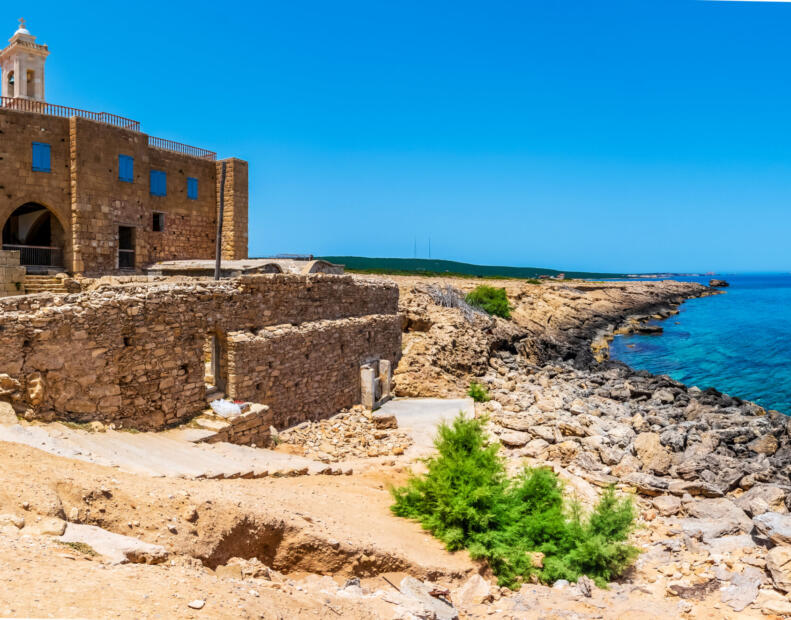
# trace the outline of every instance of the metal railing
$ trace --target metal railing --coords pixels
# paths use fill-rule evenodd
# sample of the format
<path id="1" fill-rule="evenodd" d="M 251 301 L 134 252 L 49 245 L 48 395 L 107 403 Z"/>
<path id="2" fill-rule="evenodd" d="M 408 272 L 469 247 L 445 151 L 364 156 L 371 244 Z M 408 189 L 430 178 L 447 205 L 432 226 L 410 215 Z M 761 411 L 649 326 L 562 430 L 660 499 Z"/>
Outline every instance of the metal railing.
<path id="1" fill-rule="evenodd" d="M 113 126 L 140 132 L 141 128 L 140 122 L 105 112 L 92 112 L 75 108 L 67 107 L 30 99 L 6 97 L 0 97 L 0 108 L 67 118 L 74 116 L 99 122 Z M 149 147 L 155 148 L 211 161 L 216 161 L 217 157 L 216 153 L 208 150 L 148 135 L 148 143 Z"/>
<path id="2" fill-rule="evenodd" d="M 148 143 L 149 147 L 165 150 L 212 161 L 216 161 L 217 156 L 216 153 L 208 150 L 152 136 L 148 136 Z"/>
<path id="3" fill-rule="evenodd" d="M 52 116 L 69 118 L 74 116 L 91 120 L 114 126 L 140 132 L 140 122 L 105 112 L 94 112 L 47 103 L 29 99 L 5 97 L 0 97 L 0 108 L 29 112 Z"/>
<path id="4" fill-rule="evenodd" d="M 63 256 L 62 251 L 59 247 L 22 245 L 8 244 L 3 243 L 2 250 L 15 250 L 20 252 L 20 265 L 25 266 L 46 266 L 63 267 Z"/>

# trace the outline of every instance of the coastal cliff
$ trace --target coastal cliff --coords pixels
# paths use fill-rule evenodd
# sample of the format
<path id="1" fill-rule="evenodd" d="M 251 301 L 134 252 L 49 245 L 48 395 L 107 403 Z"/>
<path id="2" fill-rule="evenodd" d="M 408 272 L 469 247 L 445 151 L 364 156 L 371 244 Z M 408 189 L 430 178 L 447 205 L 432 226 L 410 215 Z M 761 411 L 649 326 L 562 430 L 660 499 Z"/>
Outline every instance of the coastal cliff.
<path id="1" fill-rule="evenodd" d="M 635 496 L 643 528 L 637 536 L 644 552 L 630 581 L 660 597 L 679 597 L 679 613 L 695 613 L 693 604 L 723 604 L 738 612 L 791 615 L 791 515 L 791 444 L 788 421 L 784 415 L 710 388 L 704 390 L 608 360 L 605 347 L 613 332 L 645 329 L 643 321 L 671 316 L 685 299 L 713 294 L 713 290 L 694 283 L 650 282 L 589 283 L 585 282 L 528 284 L 512 281 L 488 284 L 504 287 L 513 306 L 512 320 L 496 318 L 467 309 L 459 300 L 481 281 L 399 278 L 404 330 L 404 355 L 396 375 L 397 394 L 415 396 L 448 396 L 461 394 L 473 379 L 487 388 L 491 401 L 476 404 L 476 415 L 485 416 L 490 437 L 499 442 L 512 471 L 524 465 L 551 467 L 583 505 L 593 505 L 602 488 L 612 485 Z"/>
<path id="2" fill-rule="evenodd" d="M 670 281 L 650 282 L 592 282 L 582 281 L 531 283 L 514 280 L 492 281 L 491 285 L 504 288 L 513 307 L 511 321 L 479 313 L 466 313 L 453 306 L 453 289 L 459 299 L 482 282 L 476 279 L 456 279 L 397 277 L 404 331 L 404 356 L 397 370 L 398 394 L 402 396 L 445 396 L 465 392 L 470 378 L 485 373 L 491 353 L 503 350 L 518 353 L 523 360 L 538 364 L 554 361 L 570 362 L 577 368 L 587 367 L 596 361 L 592 344 L 596 341 L 606 342 L 607 336 L 622 327 L 639 325 L 642 319 L 667 317 L 686 299 L 715 293 L 701 284 Z"/>

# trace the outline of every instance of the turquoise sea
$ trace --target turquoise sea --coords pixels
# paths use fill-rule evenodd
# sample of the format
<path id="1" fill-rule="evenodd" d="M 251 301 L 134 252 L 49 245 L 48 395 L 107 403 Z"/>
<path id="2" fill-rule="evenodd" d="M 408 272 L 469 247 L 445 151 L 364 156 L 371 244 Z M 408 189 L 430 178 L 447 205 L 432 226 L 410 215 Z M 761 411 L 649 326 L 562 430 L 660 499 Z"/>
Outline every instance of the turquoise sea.
<path id="1" fill-rule="evenodd" d="M 791 274 L 764 274 L 736 275 L 720 274 L 703 278 L 688 277 L 672 279 L 707 283 L 713 277 L 727 280 L 731 285 L 723 295 L 688 300 L 680 308 L 680 314 L 658 323 L 664 328 L 664 334 L 617 336 L 611 347 L 611 357 L 624 362 L 636 369 L 644 369 L 656 374 L 666 374 L 690 386 L 695 385 L 702 389 L 713 387 L 721 391 L 791 415 Z"/>

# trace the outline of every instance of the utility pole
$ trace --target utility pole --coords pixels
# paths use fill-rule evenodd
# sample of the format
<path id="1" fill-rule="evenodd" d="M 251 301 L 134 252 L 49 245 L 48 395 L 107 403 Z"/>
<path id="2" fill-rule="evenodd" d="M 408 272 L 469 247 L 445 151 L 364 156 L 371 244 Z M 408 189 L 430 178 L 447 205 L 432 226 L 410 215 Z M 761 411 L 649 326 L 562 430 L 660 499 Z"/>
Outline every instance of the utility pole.
<path id="1" fill-rule="evenodd" d="M 226 176 L 226 164 L 223 160 L 221 164 L 218 216 L 216 238 L 216 255 L 214 279 L 219 281 L 221 270 L 222 235 L 224 212 L 224 199 Z"/>

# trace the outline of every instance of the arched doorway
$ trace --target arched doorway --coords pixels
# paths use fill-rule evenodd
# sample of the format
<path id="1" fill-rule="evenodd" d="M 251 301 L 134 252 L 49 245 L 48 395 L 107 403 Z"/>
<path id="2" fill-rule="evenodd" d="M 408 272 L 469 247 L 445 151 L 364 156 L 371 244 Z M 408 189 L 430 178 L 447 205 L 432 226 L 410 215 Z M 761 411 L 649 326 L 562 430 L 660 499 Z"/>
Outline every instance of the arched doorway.
<path id="1" fill-rule="evenodd" d="M 20 263 L 34 272 L 36 268 L 63 267 L 63 249 L 65 241 L 65 235 L 63 227 L 51 211 L 39 203 L 26 203 L 15 210 L 4 224 L 2 231 L 2 250 L 18 250 L 20 254 Z"/>

